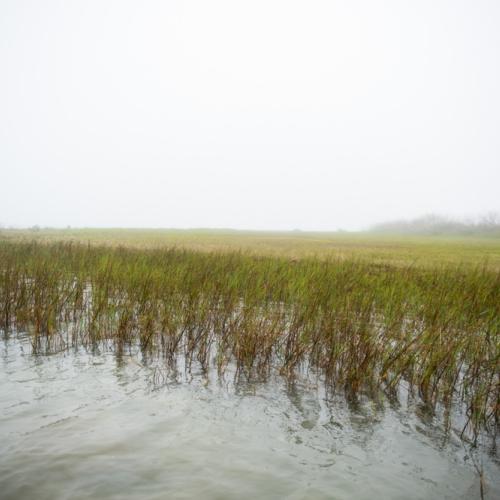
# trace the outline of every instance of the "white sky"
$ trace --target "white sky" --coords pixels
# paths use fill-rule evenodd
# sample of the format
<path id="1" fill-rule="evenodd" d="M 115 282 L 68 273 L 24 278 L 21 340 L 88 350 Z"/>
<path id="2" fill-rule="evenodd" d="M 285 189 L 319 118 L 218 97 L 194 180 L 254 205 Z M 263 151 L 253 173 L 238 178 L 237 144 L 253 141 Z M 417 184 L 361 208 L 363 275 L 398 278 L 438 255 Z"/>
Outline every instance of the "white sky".
<path id="1" fill-rule="evenodd" d="M 458 216 L 500 209 L 500 1 L 496 0 L 377 0 L 318 1 L 314 0 L 44 1 L 0 0 L 0 221 L 3 225 L 197 227 L 330 230 L 339 228 L 356 229 L 387 219 L 412 217 L 431 212 Z"/>

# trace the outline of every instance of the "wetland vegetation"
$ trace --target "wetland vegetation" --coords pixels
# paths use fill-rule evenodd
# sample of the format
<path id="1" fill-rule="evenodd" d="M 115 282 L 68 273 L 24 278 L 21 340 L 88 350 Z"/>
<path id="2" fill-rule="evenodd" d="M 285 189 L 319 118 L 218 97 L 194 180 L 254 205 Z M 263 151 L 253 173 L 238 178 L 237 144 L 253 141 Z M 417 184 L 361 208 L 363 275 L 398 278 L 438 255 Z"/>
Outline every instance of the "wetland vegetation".
<path id="1" fill-rule="evenodd" d="M 290 381 L 304 371 L 321 379 L 329 391 L 344 394 L 349 401 L 375 397 L 382 391 L 396 400 L 401 387 L 441 419 L 446 430 L 452 428 L 464 439 L 474 443 L 483 432 L 495 439 L 500 423 L 500 279 L 498 242 L 451 240 L 420 240 L 420 245 L 404 238 L 390 246 L 387 239 L 344 235 L 333 237 L 293 234 L 260 235 L 251 249 L 251 235 L 234 233 L 206 234 L 206 251 L 198 251 L 204 235 L 190 232 L 167 234 L 167 238 L 192 238 L 181 245 L 160 245 L 133 231 L 80 231 L 42 232 L 35 234 L 5 231 L 0 243 L 0 316 L 4 332 L 29 331 L 34 353 L 47 354 L 82 347 L 90 351 L 106 346 L 120 356 L 133 346 L 139 348 L 143 362 L 159 359 L 168 371 L 182 355 L 186 371 L 196 364 L 203 372 L 214 368 L 221 377 L 230 365 L 235 367 L 235 376 L 250 381 L 266 380 L 273 373 Z M 295 239 L 301 240 L 300 255 L 278 250 Z M 324 249 L 324 240 L 336 242 L 338 252 Z M 489 260 L 480 259 L 482 245 L 492 254 Z M 444 246 L 448 248 L 447 258 L 438 260 Z M 106 233 L 108 245 L 98 239 Z M 127 238 L 137 244 L 122 245 Z M 149 237 L 162 232 L 148 231 Z M 244 243 L 238 247 L 235 237 Z"/>

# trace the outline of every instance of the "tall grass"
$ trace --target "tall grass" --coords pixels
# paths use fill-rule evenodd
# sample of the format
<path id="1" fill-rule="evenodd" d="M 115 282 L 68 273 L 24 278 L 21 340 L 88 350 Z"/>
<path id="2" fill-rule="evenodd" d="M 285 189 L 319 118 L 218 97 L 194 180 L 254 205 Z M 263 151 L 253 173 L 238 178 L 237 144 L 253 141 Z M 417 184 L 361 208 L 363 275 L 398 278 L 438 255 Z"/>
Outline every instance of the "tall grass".
<path id="1" fill-rule="evenodd" d="M 265 379 L 273 369 L 290 378 L 304 366 L 322 375 L 331 387 L 353 397 L 378 389 L 394 393 L 402 381 L 431 408 L 461 406 L 466 409 L 465 429 L 475 437 L 482 428 L 495 436 L 500 424 L 500 272 L 483 267 L 453 265 L 426 267 L 379 265 L 355 259 L 332 259 L 260 257 L 239 252 L 211 253 L 174 249 L 139 250 L 63 243 L 39 244 L 0 241 L 0 320 L 6 333 L 13 328 L 29 330 L 35 352 L 50 352 L 82 345 L 93 349 L 108 343 L 119 353 L 131 345 L 139 345 L 145 358 L 162 355 L 168 363 L 183 355 L 188 367 L 194 362 L 206 370 L 213 366 L 222 374 L 230 362 L 236 365 L 238 375 Z"/>

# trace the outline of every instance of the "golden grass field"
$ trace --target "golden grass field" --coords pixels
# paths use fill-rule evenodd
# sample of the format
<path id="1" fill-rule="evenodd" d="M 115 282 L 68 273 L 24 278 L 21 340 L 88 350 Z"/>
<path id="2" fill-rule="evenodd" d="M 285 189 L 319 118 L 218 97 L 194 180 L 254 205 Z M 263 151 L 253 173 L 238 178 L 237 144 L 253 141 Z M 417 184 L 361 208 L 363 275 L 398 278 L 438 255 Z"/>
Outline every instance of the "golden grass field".
<path id="1" fill-rule="evenodd" d="M 87 229 L 0 230 L 0 238 L 18 241 L 28 241 L 35 240 L 41 242 L 70 241 L 100 245 L 123 246 L 139 248 L 151 248 L 174 247 L 200 251 L 233 251 L 238 250 L 254 254 L 295 258 L 315 256 L 321 258 L 355 258 L 384 264 L 428 266 L 447 264 L 486 265 L 489 269 L 500 269 L 500 239 L 491 237 L 437 236 L 405 236 L 362 233 L 278 232 L 195 229 L 189 230 L 163 229 Z"/>

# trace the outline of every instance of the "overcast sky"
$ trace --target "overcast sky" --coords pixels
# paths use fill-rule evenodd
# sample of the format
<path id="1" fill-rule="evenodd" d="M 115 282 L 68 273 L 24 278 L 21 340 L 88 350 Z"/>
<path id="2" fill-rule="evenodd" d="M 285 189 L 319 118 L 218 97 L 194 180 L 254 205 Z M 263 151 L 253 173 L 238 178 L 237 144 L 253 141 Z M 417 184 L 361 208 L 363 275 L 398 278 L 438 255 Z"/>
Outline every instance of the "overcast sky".
<path id="1" fill-rule="evenodd" d="M 0 221 L 2 225 L 196 227 L 324 230 L 361 228 L 385 219 L 408 218 L 431 212 L 456 216 L 500 210 L 500 2 L 496 0 L 293 1 L 289 0 L 38 1 L 0 0 Z"/>

